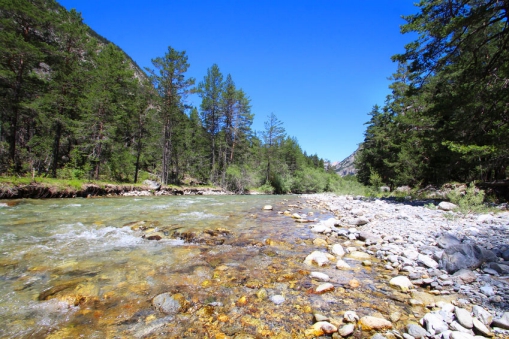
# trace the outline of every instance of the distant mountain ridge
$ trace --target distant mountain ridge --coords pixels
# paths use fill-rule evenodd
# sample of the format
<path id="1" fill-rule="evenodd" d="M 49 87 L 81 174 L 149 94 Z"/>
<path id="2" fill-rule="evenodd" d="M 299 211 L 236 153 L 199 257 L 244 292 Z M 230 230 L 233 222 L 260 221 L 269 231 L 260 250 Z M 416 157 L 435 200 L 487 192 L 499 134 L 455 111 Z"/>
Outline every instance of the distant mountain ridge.
<path id="1" fill-rule="evenodd" d="M 358 151 L 358 149 L 355 151 L 349 156 L 343 160 L 337 163 L 333 164 L 334 168 L 334 170 L 337 174 L 341 176 L 354 175 L 358 172 L 357 171 L 354 165 L 354 163 L 355 157 Z"/>

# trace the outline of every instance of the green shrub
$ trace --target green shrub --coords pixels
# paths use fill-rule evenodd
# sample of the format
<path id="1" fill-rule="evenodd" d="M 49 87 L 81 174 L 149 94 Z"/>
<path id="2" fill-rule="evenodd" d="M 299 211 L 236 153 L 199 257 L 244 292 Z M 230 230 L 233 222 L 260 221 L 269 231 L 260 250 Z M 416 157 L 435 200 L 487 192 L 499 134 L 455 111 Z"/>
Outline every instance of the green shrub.
<path id="1" fill-rule="evenodd" d="M 455 189 L 449 192 L 447 195 L 448 200 L 453 203 L 459 206 L 460 210 L 465 213 L 470 212 L 479 212 L 487 208 L 484 204 L 485 191 L 479 190 L 475 187 L 474 183 L 470 183 L 470 184 L 464 193 L 458 189 Z"/>

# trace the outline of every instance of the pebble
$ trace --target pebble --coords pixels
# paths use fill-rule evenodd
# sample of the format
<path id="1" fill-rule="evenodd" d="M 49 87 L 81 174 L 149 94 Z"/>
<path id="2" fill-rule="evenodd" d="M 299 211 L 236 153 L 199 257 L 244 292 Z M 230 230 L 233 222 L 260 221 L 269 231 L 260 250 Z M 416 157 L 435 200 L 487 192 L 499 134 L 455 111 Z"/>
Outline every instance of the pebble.
<path id="1" fill-rule="evenodd" d="M 338 329 L 338 333 L 343 337 L 346 337 L 350 335 L 354 332 L 355 328 L 355 324 L 351 323 L 350 323 L 348 324 L 347 324 Z"/>
<path id="2" fill-rule="evenodd" d="M 320 272 L 311 272 L 310 274 L 310 278 L 326 282 L 330 280 L 330 278 L 327 274 Z"/>
<path id="3" fill-rule="evenodd" d="M 371 330 L 382 330 L 391 329 L 393 324 L 389 321 L 385 319 L 372 316 L 365 316 L 359 319 L 359 326 L 360 326 L 362 330 L 370 331 Z"/>
<path id="4" fill-rule="evenodd" d="M 270 297 L 270 299 L 273 303 L 277 305 L 281 304 L 285 302 L 285 298 L 281 295 L 274 295 Z"/>

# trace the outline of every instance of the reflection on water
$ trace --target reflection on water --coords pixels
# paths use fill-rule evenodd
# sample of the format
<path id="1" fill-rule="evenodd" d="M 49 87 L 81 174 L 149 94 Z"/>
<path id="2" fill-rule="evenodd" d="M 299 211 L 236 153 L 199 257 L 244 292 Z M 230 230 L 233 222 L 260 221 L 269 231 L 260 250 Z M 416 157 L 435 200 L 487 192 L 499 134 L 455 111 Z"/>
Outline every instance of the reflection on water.
<path id="1" fill-rule="evenodd" d="M 31 338 L 138 338 L 151 337 L 180 338 L 225 338 L 244 337 L 291 338 L 300 337 L 313 322 L 313 313 L 318 312 L 339 320 L 343 311 L 354 309 L 361 315 L 376 312 L 388 317 L 390 312 L 399 312 L 402 319 L 413 318 L 416 311 L 407 306 L 408 295 L 400 295 L 379 282 L 382 274 L 351 261 L 354 270 L 344 272 L 333 267 L 313 268 L 329 275 L 336 289 L 321 296 L 310 292 L 317 283 L 309 278 L 309 268 L 301 262 L 315 248 L 312 244 L 313 237 L 308 225 L 295 223 L 293 219 L 278 213 L 301 201 L 300 197 L 234 196 L 202 197 L 171 197 L 75 199 L 63 200 L 23 200 L 12 206 L 2 203 L 0 211 L 0 316 L 7 325 L 0 328 L 0 337 Z M 152 298 L 167 291 L 179 302 L 180 308 L 176 314 L 164 314 L 153 307 Z M 308 205 L 297 209 L 299 213 L 315 212 L 313 218 L 324 219 L 331 216 Z M 269 298 L 281 294 L 286 300 L 278 306 Z M 274 211 L 261 211 L 265 203 L 275 206 Z M 350 283 L 354 277 L 361 285 L 353 289 Z"/>

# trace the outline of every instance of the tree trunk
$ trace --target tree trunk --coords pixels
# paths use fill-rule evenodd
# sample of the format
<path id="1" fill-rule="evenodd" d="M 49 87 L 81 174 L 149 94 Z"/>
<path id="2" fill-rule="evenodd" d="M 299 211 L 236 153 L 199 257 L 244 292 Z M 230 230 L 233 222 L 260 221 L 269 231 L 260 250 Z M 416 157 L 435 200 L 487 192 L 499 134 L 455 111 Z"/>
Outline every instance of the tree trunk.
<path id="1" fill-rule="evenodd" d="M 62 127 L 61 123 L 57 121 L 56 123 L 55 121 L 55 133 L 53 145 L 53 149 L 52 172 L 52 177 L 55 178 L 57 177 L 57 172 L 59 153 L 61 135 Z"/>

